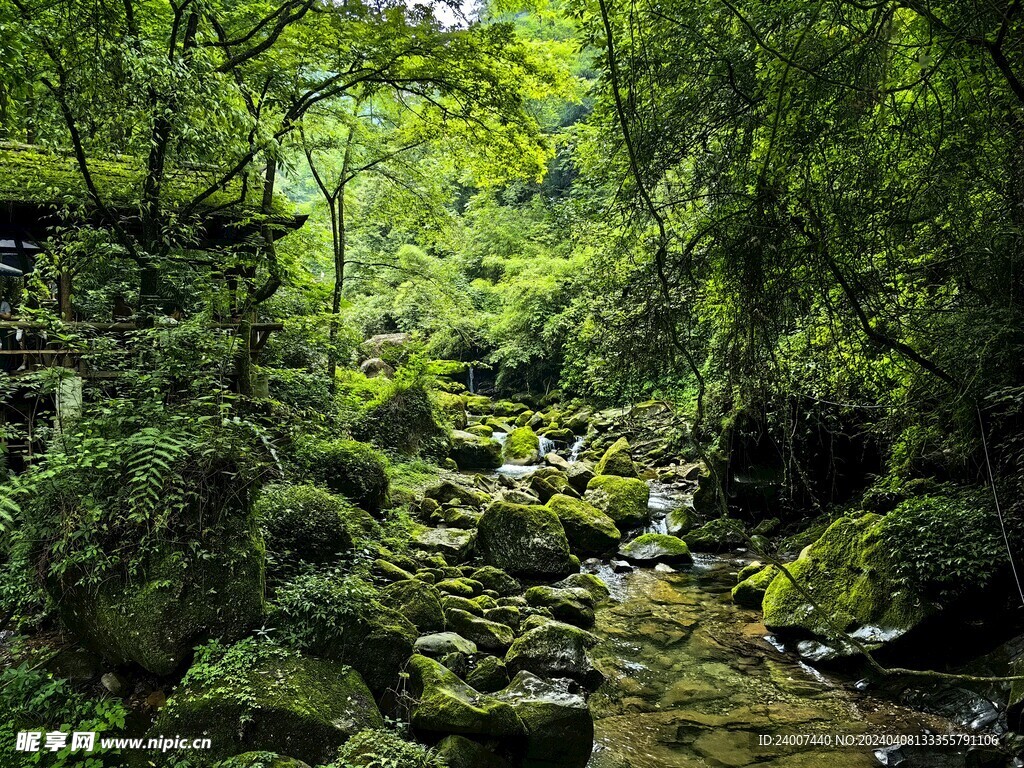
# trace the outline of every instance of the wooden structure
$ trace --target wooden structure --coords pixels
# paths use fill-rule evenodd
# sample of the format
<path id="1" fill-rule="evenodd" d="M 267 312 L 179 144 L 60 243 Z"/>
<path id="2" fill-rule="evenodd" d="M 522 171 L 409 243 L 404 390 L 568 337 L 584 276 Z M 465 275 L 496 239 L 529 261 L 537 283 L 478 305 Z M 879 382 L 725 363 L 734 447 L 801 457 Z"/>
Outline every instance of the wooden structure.
<path id="1" fill-rule="evenodd" d="M 74 221 L 63 215 L 68 200 L 89 200 L 78 164 L 70 153 L 55 152 L 32 146 L 0 143 L 0 277 L 6 282 L 28 280 L 52 238 L 78 223 L 101 228 L 104 221 L 86 205 L 77 206 Z M 33 420 L 42 413 L 55 413 L 81 406 L 82 379 L 117 378 L 114 373 L 93 368 L 82 349 L 70 349 L 46 333 L 46 326 L 18 317 L 18 306 L 0 323 L 0 422 Z M 257 194 L 238 181 L 203 200 L 184 258 L 204 258 L 198 254 L 229 251 L 242 254 L 265 244 L 267 230 L 276 239 L 302 226 L 307 217 L 288 213 L 291 204 L 278 196 L 271 217 L 254 215 L 261 211 Z M 136 235 L 139 227 L 138 200 L 145 168 L 136 158 L 110 157 L 90 161 L 91 176 L 103 193 L 108 210 L 116 212 L 121 227 Z M 71 274 L 63 270 L 51 286 L 53 309 L 63 322 L 62 328 L 85 337 L 109 335 L 122 340 L 138 329 L 135 322 L 117 322 L 115 317 L 99 318 L 77 317 L 73 309 L 74 288 Z M 70 371 L 52 403 L 35 403 L 27 414 L 25 406 L 14 403 L 18 396 L 17 381 L 22 374 L 41 367 L 60 367 Z M 179 168 L 166 171 L 164 187 L 169 209 L 178 201 L 187 202 L 214 183 L 220 170 L 208 168 Z M 282 329 L 278 323 L 256 323 L 249 325 L 248 350 L 257 355 L 273 331 Z M 208 325 L 211 333 L 237 333 L 241 324 L 237 317 L 228 317 Z M 241 269 L 233 273 L 229 265 L 223 278 L 230 294 L 234 280 L 244 279 Z"/>

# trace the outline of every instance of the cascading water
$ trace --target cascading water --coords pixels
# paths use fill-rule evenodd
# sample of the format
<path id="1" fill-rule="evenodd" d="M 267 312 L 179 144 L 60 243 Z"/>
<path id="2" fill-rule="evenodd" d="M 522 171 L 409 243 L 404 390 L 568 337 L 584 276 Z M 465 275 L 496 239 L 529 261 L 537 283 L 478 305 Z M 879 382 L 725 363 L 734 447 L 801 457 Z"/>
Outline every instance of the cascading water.
<path id="1" fill-rule="evenodd" d="M 475 389 L 475 371 L 474 367 L 470 364 L 468 372 L 468 387 L 470 395 L 476 394 Z"/>
<path id="2" fill-rule="evenodd" d="M 570 447 L 568 461 L 571 463 L 577 462 L 585 442 L 585 436 L 578 436 Z"/>
<path id="3" fill-rule="evenodd" d="M 539 436 L 539 452 L 542 457 L 555 450 L 555 442 L 544 436 Z"/>

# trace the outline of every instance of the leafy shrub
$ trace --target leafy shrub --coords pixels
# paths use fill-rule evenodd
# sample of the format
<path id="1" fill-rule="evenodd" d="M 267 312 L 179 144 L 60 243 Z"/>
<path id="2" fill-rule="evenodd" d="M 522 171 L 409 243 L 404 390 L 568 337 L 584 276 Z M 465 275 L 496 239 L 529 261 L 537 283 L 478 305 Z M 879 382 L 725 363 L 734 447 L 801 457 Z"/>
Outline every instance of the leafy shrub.
<path id="1" fill-rule="evenodd" d="M 16 734 L 20 731 L 61 731 L 69 734 L 73 731 L 95 732 L 106 736 L 124 728 L 127 712 L 119 700 L 109 698 L 91 699 L 78 692 L 65 680 L 57 679 L 45 672 L 33 669 L 26 663 L 17 667 L 9 668 L 0 673 L 0 765 L 21 765 L 74 766 L 78 768 L 99 768 L 105 764 L 104 756 L 111 759 L 116 753 L 71 751 L 70 738 L 66 747 L 54 753 L 44 750 L 37 752 L 16 752 Z"/>
<path id="2" fill-rule="evenodd" d="M 382 385 L 376 396 L 361 411 L 354 421 L 352 427 L 353 434 L 362 439 L 370 440 L 385 450 L 408 456 L 421 455 L 436 458 L 447 454 L 448 431 L 430 389 L 432 379 L 426 372 L 426 363 L 417 359 L 413 363 L 398 370 L 395 378 Z"/>
<path id="3" fill-rule="evenodd" d="M 902 502 L 884 518 L 883 537 L 893 554 L 897 576 L 910 586 L 934 597 L 951 598 L 985 586 L 1007 565 L 1007 551 L 995 512 L 984 490 L 960 491 L 948 487 L 944 494 L 922 495 Z M 1020 538 L 1021 532 L 1019 524 L 1011 523 L 1011 542 Z"/>
<path id="4" fill-rule="evenodd" d="M 308 479 L 345 496 L 368 511 L 378 512 L 386 501 L 388 489 L 387 465 L 384 457 L 370 445 L 350 439 L 310 440 L 301 443 L 296 453 L 297 463 Z"/>
<path id="5" fill-rule="evenodd" d="M 394 732 L 385 730 L 364 730 L 352 736 L 340 750 L 338 759 L 329 768 L 447 768 L 447 762 L 432 750 L 419 744 L 406 741 Z"/>
<path id="6" fill-rule="evenodd" d="M 379 694 L 396 681 L 399 670 L 412 653 L 413 643 L 417 635 L 415 628 L 403 615 L 378 601 L 379 592 L 365 580 L 355 575 L 344 575 L 337 571 L 302 574 L 278 589 L 271 619 L 282 642 L 301 651 L 348 664 L 358 671 L 371 689 Z"/>
<path id="7" fill-rule="evenodd" d="M 351 510 L 351 505 L 343 499 L 315 486 L 307 485 L 271 485 L 262 491 L 255 504 L 255 511 L 267 545 L 268 567 L 273 571 L 288 572 L 301 563 L 323 563 L 331 561 L 352 546 L 352 537 L 345 523 L 346 513 Z"/>

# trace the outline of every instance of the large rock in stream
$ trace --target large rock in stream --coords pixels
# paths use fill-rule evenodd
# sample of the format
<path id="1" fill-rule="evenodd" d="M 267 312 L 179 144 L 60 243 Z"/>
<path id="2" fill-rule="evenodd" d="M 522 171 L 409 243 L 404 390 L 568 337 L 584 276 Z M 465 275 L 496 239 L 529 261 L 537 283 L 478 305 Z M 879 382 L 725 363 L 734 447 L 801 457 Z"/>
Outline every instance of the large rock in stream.
<path id="1" fill-rule="evenodd" d="M 515 640 L 505 657 L 505 664 L 511 673 L 527 671 L 546 678 L 569 677 L 590 690 L 596 690 L 603 680 L 603 675 L 593 665 L 587 653 L 597 642 L 597 638 L 592 634 L 580 628 L 558 621 L 544 621 L 541 625 L 531 629 Z"/>
<path id="2" fill-rule="evenodd" d="M 497 698 L 510 704 L 524 724 L 527 732 L 523 765 L 532 768 L 585 768 L 593 750 L 594 732 L 593 718 L 582 695 L 568 691 L 568 680 L 546 681 L 527 671 L 518 673 L 507 688 L 496 694 Z"/>
<path id="3" fill-rule="evenodd" d="M 494 469 L 500 467 L 502 463 L 502 445 L 497 441 L 487 437 L 475 435 L 461 430 L 454 430 L 451 435 L 452 445 L 449 455 L 462 470 L 475 469 Z"/>
<path id="4" fill-rule="evenodd" d="M 636 478 L 627 478 L 611 475 L 598 475 L 589 481 L 584 497 L 585 501 L 607 514 L 621 530 L 638 527 L 646 523 L 649 517 L 648 505 L 650 496 L 650 489 L 646 483 Z"/>
<path id="5" fill-rule="evenodd" d="M 189 757 L 205 767 L 232 755 L 255 750 L 282 753 L 316 765 L 330 761 L 345 740 L 362 729 L 383 727 L 384 722 L 369 690 L 354 669 L 335 662 L 305 657 L 264 643 L 246 641 L 222 652 L 219 659 L 204 659 L 202 674 L 187 675 L 153 725 L 153 734 L 186 734 L 210 737 L 212 749 L 189 753 Z"/>
<path id="6" fill-rule="evenodd" d="M 809 637 L 836 644 L 838 653 L 854 653 L 853 649 L 834 636 L 833 626 L 867 644 L 876 646 L 894 641 L 916 627 L 933 612 L 933 608 L 897 578 L 891 552 L 883 543 L 881 525 L 883 518 L 875 513 L 856 518 L 841 518 L 830 526 L 818 541 L 806 548 L 799 558 L 787 566 L 788 571 L 814 599 L 820 610 L 782 573 L 774 576 L 763 597 L 764 623 L 771 631 L 794 637 Z"/>
<path id="7" fill-rule="evenodd" d="M 443 735 L 452 734 L 509 739 L 521 738 L 526 732 L 523 724 L 510 705 L 473 689 L 440 663 L 422 655 L 414 655 L 409 663 L 411 694 L 416 703 L 412 709 L 411 722 L 414 729 L 428 735 Z"/>
<path id="8" fill-rule="evenodd" d="M 498 501 L 489 506 L 479 521 L 477 545 L 486 562 L 513 575 L 542 578 L 561 578 L 578 569 L 571 560 L 571 554 L 564 530 L 556 514 L 548 508 L 536 505 L 531 506 Z"/>
<path id="9" fill-rule="evenodd" d="M 596 475 L 610 475 L 631 478 L 638 478 L 638 473 L 631 457 L 629 442 L 624 438 L 620 438 L 606 450 L 595 469 Z"/>
<path id="10" fill-rule="evenodd" d="M 604 554 L 615 551 L 621 538 L 621 534 L 611 517 L 587 502 L 562 494 L 556 494 L 549 499 L 546 506 L 556 514 L 562 524 L 571 547 L 574 552 L 583 556 Z"/>
<path id="11" fill-rule="evenodd" d="M 507 435 L 502 452 L 502 457 L 505 463 L 517 465 L 528 465 L 540 463 L 540 444 L 539 437 L 529 426 L 515 428 Z"/>
<path id="12" fill-rule="evenodd" d="M 631 562 L 645 564 L 661 563 L 678 564 L 692 562 L 692 557 L 685 541 L 674 536 L 655 533 L 648 533 L 637 537 L 620 548 L 618 553 L 620 557 Z"/>

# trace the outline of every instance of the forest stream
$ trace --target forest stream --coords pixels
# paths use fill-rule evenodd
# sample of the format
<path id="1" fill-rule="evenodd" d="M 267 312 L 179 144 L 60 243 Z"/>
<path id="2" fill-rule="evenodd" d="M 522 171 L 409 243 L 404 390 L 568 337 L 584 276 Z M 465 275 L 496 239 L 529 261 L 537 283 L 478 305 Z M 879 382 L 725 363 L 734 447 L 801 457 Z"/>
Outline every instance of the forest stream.
<path id="1" fill-rule="evenodd" d="M 984 695 L 949 685 L 884 686 L 848 671 L 818 670 L 790 651 L 763 626 L 760 612 L 736 605 L 730 596 L 738 571 L 753 560 L 743 549 L 718 555 L 696 554 L 690 566 L 634 567 L 608 559 L 586 561 L 583 569 L 599 577 L 609 588 L 611 598 L 597 609 L 593 633 L 600 641 L 590 654 L 606 680 L 588 701 L 595 720 L 595 744 L 588 768 L 716 768 L 770 765 L 779 768 L 868 768 L 875 766 L 946 768 L 1005 764 L 996 751 L 984 747 L 999 727 L 1000 706 Z M 651 481 L 649 525 L 633 533 L 666 533 L 665 518 L 670 509 L 690 503 L 691 492 Z M 973 734 L 981 745 L 968 748 L 892 744 L 901 735 Z M 495 474 L 521 479 L 537 469 L 506 464 Z M 987 663 L 1004 668 L 1006 659 L 994 653 Z M 582 446 L 578 443 L 564 451 L 573 462 Z"/>

